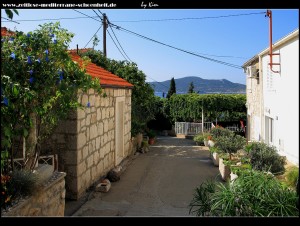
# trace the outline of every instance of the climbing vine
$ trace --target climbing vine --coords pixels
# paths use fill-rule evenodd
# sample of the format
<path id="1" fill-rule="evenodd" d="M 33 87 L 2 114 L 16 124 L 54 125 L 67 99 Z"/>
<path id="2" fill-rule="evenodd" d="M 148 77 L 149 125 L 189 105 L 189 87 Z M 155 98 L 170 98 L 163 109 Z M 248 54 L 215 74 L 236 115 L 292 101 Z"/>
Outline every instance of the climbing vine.
<path id="1" fill-rule="evenodd" d="M 192 93 L 190 94 L 173 95 L 169 100 L 169 117 L 171 117 L 172 121 L 187 121 L 191 122 L 200 121 L 202 117 L 202 108 L 204 112 L 204 116 L 206 121 L 211 121 L 217 118 L 223 121 L 237 121 L 241 119 L 246 121 L 246 95 L 242 94 L 198 94 Z"/>
<path id="2" fill-rule="evenodd" d="M 26 157 L 30 158 L 35 155 L 39 144 L 44 139 L 53 131 L 60 119 L 67 117 L 69 110 L 81 106 L 77 101 L 78 88 L 85 92 L 88 88 L 93 88 L 100 92 L 100 85 L 99 81 L 86 74 L 84 69 L 70 59 L 67 50 L 73 35 L 65 29 L 61 28 L 59 23 L 50 23 L 48 24 L 40 25 L 40 28 L 26 34 L 17 30 L 12 36 L 2 37 L 1 42 L 1 140 L 1 173 L 7 169 L 6 159 L 14 157 L 13 147 L 15 147 L 14 143 L 18 140 L 26 139 Z"/>

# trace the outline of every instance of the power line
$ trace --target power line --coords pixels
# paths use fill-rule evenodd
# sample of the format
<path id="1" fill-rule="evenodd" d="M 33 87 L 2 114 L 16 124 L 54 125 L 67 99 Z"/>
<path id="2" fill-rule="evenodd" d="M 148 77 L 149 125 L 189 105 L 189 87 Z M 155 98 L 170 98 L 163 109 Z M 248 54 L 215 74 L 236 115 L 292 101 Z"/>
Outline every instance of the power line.
<path id="1" fill-rule="evenodd" d="M 168 47 L 171 48 L 175 49 L 182 52 L 188 53 L 188 54 L 196 56 L 201 58 L 207 60 L 217 63 L 225 65 L 231 67 L 239 69 L 242 69 L 242 67 L 238 65 L 237 65 L 222 61 L 207 57 L 189 51 L 176 47 L 164 43 L 153 39 L 139 34 L 137 33 L 124 28 L 113 24 L 111 22 L 111 25 L 115 27 L 117 29 L 125 31 L 125 32 L 133 34 L 141 38 L 157 43 Z"/>
<path id="2" fill-rule="evenodd" d="M 238 14 L 225 15 L 221 16 L 216 16 L 200 17 L 182 18 L 176 18 L 158 19 L 151 19 L 139 20 L 135 20 L 119 21 L 121 20 L 115 21 L 111 21 L 114 22 L 154 22 L 171 21 L 176 21 L 191 20 L 195 20 L 212 19 L 225 18 L 229 17 L 246 16 L 251 15 L 264 14 L 267 12 L 258 12 L 256 13 Z"/>
<path id="3" fill-rule="evenodd" d="M 0 21 L 3 22 L 12 22 L 14 23 L 21 24 L 17 22 L 17 21 L 5 18 L 6 17 L 2 17 L 0 18 L 4 19 L 8 21 Z"/>
<path id="4" fill-rule="evenodd" d="M 85 17 L 75 17 L 59 18 L 53 18 L 37 19 L 32 19 L 20 20 L 16 20 L 14 21 L 23 22 L 29 22 L 42 21 L 61 20 L 66 20 L 70 19 L 68 20 L 77 19 L 88 19 L 91 17 L 87 16 Z M 96 18 L 96 16 L 95 16 L 91 18 Z M 5 17 L 4 19 L 6 19 Z"/>
<path id="5" fill-rule="evenodd" d="M 93 17 L 83 13 L 75 9 L 71 9 L 77 12 L 90 18 L 99 22 L 102 22 L 98 20 Z"/>
<path id="6" fill-rule="evenodd" d="M 97 30 L 95 33 L 88 42 L 85 46 L 84 48 L 88 45 L 93 38 L 98 32 L 101 28 L 102 27 L 102 23 L 101 25 Z"/>
<path id="7" fill-rule="evenodd" d="M 107 31 L 113 42 L 119 51 L 122 55 L 127 62 L 128 60 L 125 56 L 121 51 L 112 37 L 108 29 Z"/>
<path id="8" fill-rule="evenodd" d="M 108 19 L 107 18 L 108 24 L 110 28 L 113 33 L 113 34 L 116 39 L 116 40 L 118 43 L 120 47 L 126 56 L 129 60 L 130 62 L 131 60 L 126 53 L 123 48 L 115 34 L 115 33 L 112 28 Z"/>

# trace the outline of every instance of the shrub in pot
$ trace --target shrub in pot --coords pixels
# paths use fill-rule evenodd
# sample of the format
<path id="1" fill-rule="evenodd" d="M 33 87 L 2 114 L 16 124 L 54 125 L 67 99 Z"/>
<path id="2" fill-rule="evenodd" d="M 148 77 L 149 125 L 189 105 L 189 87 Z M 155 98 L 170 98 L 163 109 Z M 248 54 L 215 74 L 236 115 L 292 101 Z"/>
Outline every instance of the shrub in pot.
<path id="1" fill-rule="evenodd" d="M 277 149 L 276 151 L 276 147 L 268 146 L 267 144 L 258 142 L 254 142 L 250 144 L 249 144 L 244 148 L 246 152 L 247 152 L 250 159 L 250 162 L 253 168 L 253 169 L 263 171 L 269 171 L 274 174 L 279 174 L 284 173 L 285 170 L 284 166 L 286 163 L 286 161 L 284 157 L 279 155 Z"/>

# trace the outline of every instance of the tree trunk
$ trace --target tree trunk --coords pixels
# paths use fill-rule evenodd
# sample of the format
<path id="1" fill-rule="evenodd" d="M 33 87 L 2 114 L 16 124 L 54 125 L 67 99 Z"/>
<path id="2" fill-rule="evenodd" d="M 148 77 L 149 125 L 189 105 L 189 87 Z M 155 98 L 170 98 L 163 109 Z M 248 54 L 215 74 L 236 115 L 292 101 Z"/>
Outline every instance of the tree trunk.
<path id="1" fill-rule="evenodd" d="M 26 140 L 26 162 L 25 169 L 27 169 L 29 170 L 33 168 L 33 164 L 35 163 L 36 152 L 37 136 L 37 116 L 35 112 L 34 112 L 30 114 L 30 118 L 32 122 L 32 125 L 29 130 L 28 136 Z"/>

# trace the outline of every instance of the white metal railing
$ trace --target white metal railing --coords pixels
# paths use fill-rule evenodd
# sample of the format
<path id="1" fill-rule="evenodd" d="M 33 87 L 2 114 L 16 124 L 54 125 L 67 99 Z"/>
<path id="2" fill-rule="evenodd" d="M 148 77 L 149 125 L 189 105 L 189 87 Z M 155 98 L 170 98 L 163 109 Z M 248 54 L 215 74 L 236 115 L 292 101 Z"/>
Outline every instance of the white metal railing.
<path id="1" fill-rule="evenodd" d="M 58 170 L 58 159 L 57 154 L 53 154 L 55 155 L 39 156 L 38 160 L 38 164 L 43 164 L 52 165 L 54 166 L 54 170 Z M 14 169 L 23 170 L 26 163 L 24 158 L 15 158 L 17 159 L 13 159 Z M 9 166 L 9 170 L 12 170 L 11 167 L 10 163 Z"/>
<path id="2" fill-rule="evenodd" d="M 176 134 L 193 135 L 203 132 L 202 129 L 202 123 L 198 123 L 182 122 L 175 122 L 175 132 Z M 212 123 L 210 122 L 204 122 L 203 126 L 203 130 L 206 131 L 210 131 L 211 127 L 212 127 Z"/>

